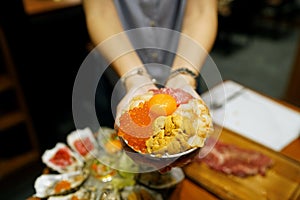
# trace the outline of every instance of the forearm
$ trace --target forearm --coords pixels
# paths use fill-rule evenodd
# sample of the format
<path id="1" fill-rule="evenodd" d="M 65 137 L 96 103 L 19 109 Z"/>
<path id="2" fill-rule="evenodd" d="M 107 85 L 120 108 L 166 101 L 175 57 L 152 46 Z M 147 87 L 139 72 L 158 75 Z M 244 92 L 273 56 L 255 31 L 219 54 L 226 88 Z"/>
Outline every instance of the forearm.
<path id="1" fill-rule="evenodd" d="M 134 50 L 122 27 L 117 11 L 112 0 L 83 0 L 83 4 L 86 18 L 87 26 L 89 33 L 91 39 L 94 45 L 98 45 L 99 49 L 106 59 L 112 62 L 112 67 L 120 77 L 135 68 L 144 66 L 143 65 L 137 53 Z"/>
<path id="2" fill-rule="evenodd" d="M 217 31 L 217 2 L 214 0 L 187 0 L 187 2 L 184 19 L 181 31 L 183 35 L 180 39 L 178 47 L 178 51 L 173 64 L 173 70 L 181 67 L 187 68 L 193 71 L 194 73 L 199 74 L 200 69 L 212 47 L 214 43 Z M 191 77 L 187 77 L 190 81 L 192 81 Z"/>

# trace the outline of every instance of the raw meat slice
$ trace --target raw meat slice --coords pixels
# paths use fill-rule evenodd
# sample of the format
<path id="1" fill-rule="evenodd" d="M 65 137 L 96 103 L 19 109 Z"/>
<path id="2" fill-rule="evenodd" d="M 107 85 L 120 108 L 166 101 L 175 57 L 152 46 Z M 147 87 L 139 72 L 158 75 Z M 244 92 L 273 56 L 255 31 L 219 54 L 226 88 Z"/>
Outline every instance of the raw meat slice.
<path id="1" fill-rule="evenodd" d="M 232 144 L 228 144 L 218 141 L 214 147 L 208 155 L 202 159 L 198 159 L 198 161 L 206 163 L 210 167 L 215 170 L 222 172 L 226 174 L 230 174 L 235 175 L 240 177 L 244 177 L 258 174 L 265 175 L 268 168 L 270 168 L 273 164 L 273 160 L 267 156 L 261 153 L 254 150 L 244 149 L 236 146 Z"/>

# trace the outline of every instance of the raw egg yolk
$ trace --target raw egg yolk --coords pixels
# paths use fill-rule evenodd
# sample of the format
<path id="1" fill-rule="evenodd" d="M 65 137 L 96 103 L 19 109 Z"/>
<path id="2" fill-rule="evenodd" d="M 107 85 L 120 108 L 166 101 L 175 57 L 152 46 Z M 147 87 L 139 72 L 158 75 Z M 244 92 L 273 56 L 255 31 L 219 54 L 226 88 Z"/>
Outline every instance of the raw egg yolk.
<path id="1" fill-rule="evenodd" d="M 166 116 L 171 114 L 177 109 L 177 105 L 176 100 L 175 98 L 168 94 L 156 94 L 149 100 L 149 104 L 150 112 L 160 115 L 166 115 Z"/>

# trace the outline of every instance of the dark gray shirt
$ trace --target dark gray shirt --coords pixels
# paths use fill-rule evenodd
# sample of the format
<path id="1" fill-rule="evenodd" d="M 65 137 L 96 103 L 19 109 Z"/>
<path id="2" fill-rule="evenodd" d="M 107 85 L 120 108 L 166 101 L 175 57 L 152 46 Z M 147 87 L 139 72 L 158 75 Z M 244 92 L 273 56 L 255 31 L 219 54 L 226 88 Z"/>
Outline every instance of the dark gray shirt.
<path id="1" fill-rule="evenodd" d="M 124 29 L 126 30 L 130 30 L 143 27 L 157 27 L 179 31 L 181 28 L 185 6 L 185 0 L 114 0 L 116 7 Z M 141 34 L 132 34 L 131 41 L 135 44 L 134 46 L 138 48 L 142 47 L 143 49 L 136 50 L 144 63 L 159 63 L 167 65 L 171 65 L 173 55 L 170 55 L 167 51 L 177 45 L 178 38 L 174 37 L 170 38 L 168 31 L 161 32 L 161 30 L 154 29 L 148 28 L 150 29 L 143 30 Z"/>

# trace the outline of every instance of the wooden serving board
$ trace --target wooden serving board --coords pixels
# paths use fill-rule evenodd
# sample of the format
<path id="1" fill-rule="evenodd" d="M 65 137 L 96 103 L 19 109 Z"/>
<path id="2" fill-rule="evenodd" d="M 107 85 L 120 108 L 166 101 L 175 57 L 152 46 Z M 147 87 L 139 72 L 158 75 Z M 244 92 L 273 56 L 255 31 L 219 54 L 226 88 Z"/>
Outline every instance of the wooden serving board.
<path id="1" fill-rule="evenodd" d="M 267 172 L 265 176 L 258 175 L 242 178 L 231 175 L 227 175 L 209 168 L 205 163 L 192 163 L 183 168 L 187 177 L 218 197 L 222 199 L 230 199 L 234 200 L 243 199 L 247 200 L 251 199 L 258 200 L 265 200 L 263 199 L 273 200 L 300 199 L 300 162 L 291 159 L 278 152 L 276 152 L 261 145 L 225 129 L 223 129 L 219 139 L 224 142 L 248 149 L 252 149 L 263 153 L 273 159 L 274 165 Z M 299 152 L 300 154 L 300 147 Z"/>

